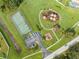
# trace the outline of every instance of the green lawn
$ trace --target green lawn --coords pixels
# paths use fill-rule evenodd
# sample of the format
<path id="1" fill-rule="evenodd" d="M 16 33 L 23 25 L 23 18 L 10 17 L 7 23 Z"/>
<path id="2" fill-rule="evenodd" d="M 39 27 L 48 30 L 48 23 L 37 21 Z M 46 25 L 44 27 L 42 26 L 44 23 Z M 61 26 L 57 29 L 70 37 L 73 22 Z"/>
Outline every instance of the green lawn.
<path id="1" fill-rule="evenodd" d="M 32 29 L 32 30 L 36 32 L 37 31 L 41 32 L 42 33 L 42 37 L 45 33 L 50 32 L 52 31 L 47 31 L 43 29 L 40 31 L 38 30 L 37 25 L 37 23 L 40 27 L 39 18 L 39 14 L 41 10 L 47 8 L 45 9 L 50 8 L 54 10 L 59 14 L 61 18 L 59 22 L 59 24 L 60 24 L 62 28 L 66 29 L 72 26 L 78 21 L 79 21 L 79 10 L 77 9 L 70 8 L 68 7 L 64 7 L 59 4 L 54 0 L 25 0 L 19 8 L 20 9 L 18 9 L 25 18 L 26 20 L 29 24 L 29 25 Z M 26 47 L 23 39 L 15 27 L 16 26 L 12 23 L 11 16 L 13 14 L 7 14 L 9 15 L 3 14 L 0 12 L 0 17 L 1 17 L 8 28 L 13 35 L 16 40 L 16 41 L 20 46 L 22 50 L 23 51 L 19 54 L 16 52 L 14 48 L 12 43 L 10 43 L 11 42 L 9 38 L 8 40 L 10 44 L 11 45 L 9 53 L 8 59 L 21 59 L 26 56 L 33 53 L 33 51 L 29 52 L 31 51 L 28 51 Z M 49 50 L 49 51 L 53 51 L 60 47 L 71 40 L 70 37 L 69 39 L 65 39 L 61 40 L 58 44 L 54 46 L 50 49 Z M 54 41 L 56 41 L 56 40 L 55 36 L 52 41 L 48 42 L 44 40 L 43 41 L 44 46 L 47 47 L 55 43 Z M 33 56 L 34 59 L 41 59 L 41 56 L 38 56 L 41 54 L 37 54 L 36 57 Z M 32 59 L 32 57 L 31 57 L 27 59 Z M 53 37 L 53 32 L 52 35 Z M 37 52 L 39 49 L 36 51 Z M 58 33 L 57 35 L 59 35 Z"/>
<path id="2" fill-rule="evenodd" d="M 11 38 L 7 39 L 10 44 L 10 49 L 8 59 L 13 59 L 11 58 L 15 59 L 13 58 L 17 59 L 19 58 L 20 59 L 21 59 L 25 56 L 35 52 L 38 51 L 40 49 L 35 50 L 37 51 L 34 50 L 28 51 L 25 45 L 25 43 L 22 37 L 21 38 L 21 34 L 20 36 L 17 30 L 14 25 L 10 19 L 10 17 L 9 16 L 5 16 L 5 14 L 1 14 L 2 17 L 1 17 L 8 28 L 9 30 L 13 35 L 16 41 L 20 46 L 22 50 L 22 52 L 21 53 L 17 53 L 11 41 L 11 43 L 10 42 L 11 40 L 9 39 Z"/>
<path id="3" fill-rule="evenodd" d="M 72 0 L 57 0 L 59 1 L 66 6 L 69 6 L 69 2 Z"/>

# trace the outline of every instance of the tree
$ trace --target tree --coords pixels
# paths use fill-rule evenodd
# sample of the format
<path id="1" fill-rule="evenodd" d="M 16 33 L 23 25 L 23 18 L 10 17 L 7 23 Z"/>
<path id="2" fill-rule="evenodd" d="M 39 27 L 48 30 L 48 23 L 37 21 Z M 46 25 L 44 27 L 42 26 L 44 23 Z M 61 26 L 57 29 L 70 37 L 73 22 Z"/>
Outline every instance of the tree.
<path id="1" fill-rule="evenodd" d="M 71 36 L 69 35 L 74 36 L 76 34 L 76 30 L 75 32 L 74 28 L 69 28 L 65 30 L 66 37 L 67 36 Z"/>
<path id="2" fill-rule="evenodd" d="M 1 42 L 0 44 L 0 49 L 1 47 Z"/>
<path id="3" fill-rule="evenodd" d="M 2 6 L 0 7 L 2 10 L 3 13 L 5 9 L 6 11 L 7 7 L 9 10 L 15 9 L 15 8 L 20 6 L 20 4 L 24 1 L 22 0 L 2 0 L 3 2 Z"/>
<path id="4" fill-rule="evenodd" d="M 40 32 L 43 28 L 38 24 L 36 24 L 36 26 Z"/>
<path id="5" fill-rule="evenodd" d="M 65 52 L 63 52 L 65 53 L 58 56 L 54 58 L 56 59 L 79 59 L 78 55 L 79 57 L 79 43 L 71 47 Z"/>

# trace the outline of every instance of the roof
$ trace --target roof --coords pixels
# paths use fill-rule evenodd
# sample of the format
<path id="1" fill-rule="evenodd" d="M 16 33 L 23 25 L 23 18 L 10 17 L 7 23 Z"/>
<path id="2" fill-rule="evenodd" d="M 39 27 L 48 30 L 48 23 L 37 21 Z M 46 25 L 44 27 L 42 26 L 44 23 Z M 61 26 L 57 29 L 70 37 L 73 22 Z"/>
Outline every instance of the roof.
<path id="1" fill-rule="evenodd" d="M 26 46 L 29 48 L 33 48 L 34 46 L 35 43 L 36 45 L 36 41 L 41 42 L 41 38 L 42 40 L 40 33 L 38 32 L 33 32 L 33 34 L 32 32 L 30 36 L 29 34 L 29 36 L 25 38 Z"/>
<path id="2" fill-rule="evenodd" d="M 24 17 L 22 16 L 20 12 L 18 12 L 12 16 L 12 19 L 17 28 L 21 34 L 26 34 L 31 31 L 31 30 L 26 22 Z"/>

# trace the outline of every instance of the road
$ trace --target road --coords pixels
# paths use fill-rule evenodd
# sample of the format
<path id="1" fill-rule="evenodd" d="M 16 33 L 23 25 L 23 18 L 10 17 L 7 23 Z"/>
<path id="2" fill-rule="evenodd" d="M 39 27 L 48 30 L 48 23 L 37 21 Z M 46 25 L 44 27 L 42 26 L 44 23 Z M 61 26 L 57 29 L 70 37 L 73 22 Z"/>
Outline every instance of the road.
<path id="1" fill-rule="evenodd" d="M 43 59 L 52 59 L 57 56 L 59 55 L 68 49 L 69 49 L 69 47 L 74 45 L 78 43 L 79 41 L 79 36 L 75 38 L 71 41 L 57 50 L 45 58 Z"/>

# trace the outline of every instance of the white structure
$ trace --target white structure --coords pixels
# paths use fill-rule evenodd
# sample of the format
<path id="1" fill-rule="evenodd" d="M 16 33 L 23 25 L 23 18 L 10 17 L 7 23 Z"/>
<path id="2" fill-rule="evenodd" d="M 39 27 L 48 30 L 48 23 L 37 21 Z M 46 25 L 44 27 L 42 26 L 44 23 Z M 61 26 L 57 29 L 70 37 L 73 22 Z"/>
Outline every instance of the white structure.
<path id="1" fill-rule="evenodd" d="M 79 8 L 79 0 L 71 0 L 70 5 L 72 7 Z"/>
<path id="2" fill-rule="evenodd" d="M 17 28 L 22 35 L 26 34 L 31 31 L 31 30 L 26 22 L 24 17 L 19 13 L 21 12 L 18 12 L 12 16 L 12 19 Z"/>

